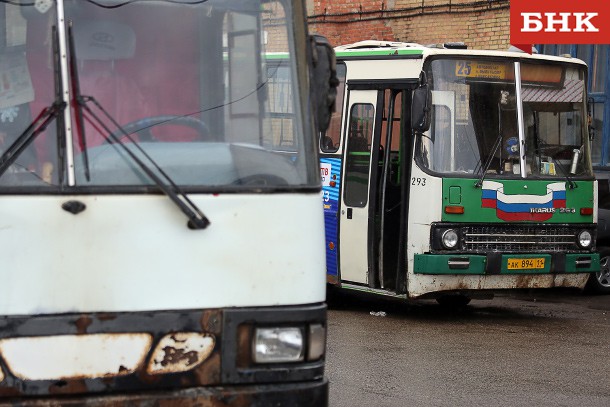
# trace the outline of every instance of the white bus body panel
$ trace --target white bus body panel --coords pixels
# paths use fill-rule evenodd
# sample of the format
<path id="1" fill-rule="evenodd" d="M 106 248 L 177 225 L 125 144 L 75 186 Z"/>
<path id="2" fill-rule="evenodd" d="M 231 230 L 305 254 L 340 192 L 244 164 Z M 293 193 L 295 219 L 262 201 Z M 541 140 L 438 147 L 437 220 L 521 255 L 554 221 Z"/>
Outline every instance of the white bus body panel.
<path id="1" fill-rule="evenodd" d="M 389 64 L 387 60 L 362 60 L 354 61 L 346 60 L 347 70 L 347 80 L 353 79 L 357 80 L 372 79 L 378 80 L 391 79 L 396 79 L 400 80 L 407 79 L 418 79 L 422 69 L 423 61 L 420 57 L 416 59 L 407 59 L 393 60 Z"/>
<path id="2" fill-rule="evenodd" d="M 411 173 L 408 225 L 408 235 L 407 239 L 408 245 L 408 263 L 407 286 L 410 292 L 412 288 L 412 283 L 414 264 L 414 253 L 424 253 L 430 251 L 430 230 L 432 222 L 438 221 L 442 215 L 441 211 L 442 205 L 442 178 L 432 177 L 424 172 L 417 166 L 413 164 Z"/>
<path id="3" fill-rule="evenodd" d="M 0 315 L 20 315 L 77 312 L 110 312 L 304 304 L 325 301 L 324 235 L 321 194 L 211 194 L 189 196 L 212 222 L 205 230 L 189 230 L 186 225 L 186 218 L 165 195 L 103 196 L 3 196 L 0 205 L 0 253 L 2 260 L 0 292 Z M 72 199 L 80 200 L 87 209 L 76 216 L 62 209 L 61 204 Z"/>

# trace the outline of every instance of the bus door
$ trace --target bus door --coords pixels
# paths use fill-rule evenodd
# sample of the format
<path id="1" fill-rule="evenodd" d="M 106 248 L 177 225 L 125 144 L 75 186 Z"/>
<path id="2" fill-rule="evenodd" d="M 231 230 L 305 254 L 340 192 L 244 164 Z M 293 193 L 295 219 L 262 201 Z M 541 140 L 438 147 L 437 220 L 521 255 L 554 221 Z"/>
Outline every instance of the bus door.
<path id="1" fill-rule="evenodd" d="M 400 293 L 404 293 L 406 281 L 406 266 L 405 262 L 407 214 L 404 210 L 404 202 L 408 201 L 409 193 L 409 177 L 410 166 L 403 164 L 411 159 L 411 133 L 407 129 L 407 120 L 409 116 L 411 92 L 402 86 L 384 90 L 382 113 L 378 145 L 379 156 L 378 165 L 374 167 L 371 185 L 373 191 L 370 195 L 375 197 L 374 206 L 371 211 L 373 217 L 375 221 L 375 232 L 372 244 L 372 253 L 376 260 L 375 267 L 376 283 L 379 288 Z"/>
<path id="2" fill-rule="evenodd" d="M 366 284 L 369 283 L 369 247 L 368 243 L 369 227 L 369 182 L 371 174 L 371 166 L 373 138 L 376 126 L 376 108 L 378 96 L 378 91 L 374 90 L 350 90 L 347 112 L 348 116 L 345 131 L 345 154 L 343 174 L 343 193 L 341 199 L 339 252 L 340 256 L 340 273 L 342 281 Z"/>

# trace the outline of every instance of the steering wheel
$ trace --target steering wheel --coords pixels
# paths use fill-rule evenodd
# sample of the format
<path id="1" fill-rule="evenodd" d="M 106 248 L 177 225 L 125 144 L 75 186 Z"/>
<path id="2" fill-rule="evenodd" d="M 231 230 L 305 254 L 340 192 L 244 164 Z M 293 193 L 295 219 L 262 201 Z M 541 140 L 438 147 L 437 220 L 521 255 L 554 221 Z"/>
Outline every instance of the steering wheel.
<path id="1" fill-rule="evenodd" d="M 151 129 L 164 125 L 178 125 L 193 128 L 198 132 L 200 141 L 210 141 L 210 130 L 206 123 L 197 118 L 189 116 L 165 115 L 154 116 L 147 117 L 134 121 L 122 126 L 122 128 L 112 133 L 111 137 L 107 139 L 107 143 L 114 143 L 115 139 L 120 139 L 127 134 L 137 133 L 140 141 L 156 141 L 151 132 Z"/>

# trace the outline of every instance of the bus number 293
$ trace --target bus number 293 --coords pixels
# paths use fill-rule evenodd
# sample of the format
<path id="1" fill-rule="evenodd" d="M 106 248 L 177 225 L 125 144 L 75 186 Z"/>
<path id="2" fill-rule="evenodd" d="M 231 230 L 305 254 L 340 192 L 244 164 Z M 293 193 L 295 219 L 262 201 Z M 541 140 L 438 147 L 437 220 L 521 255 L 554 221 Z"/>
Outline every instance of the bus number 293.
<path id="1" fill-rule="evenodd" d="M 426 178 L 414 177 L 412 177 L 412 180 L 411 185 L 414 186 L 425 186 L 426 184 Z"/>

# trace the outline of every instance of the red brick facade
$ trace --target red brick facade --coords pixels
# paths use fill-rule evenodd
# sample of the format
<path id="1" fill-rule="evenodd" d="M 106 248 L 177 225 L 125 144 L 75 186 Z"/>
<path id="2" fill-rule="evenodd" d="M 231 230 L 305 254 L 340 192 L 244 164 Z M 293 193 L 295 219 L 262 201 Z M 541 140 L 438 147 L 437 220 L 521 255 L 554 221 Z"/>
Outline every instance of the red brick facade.
<path id="1" fill-rule="evenodd" d="M 334 46 L 364 40 L 380 40 L 414 42 L 426 45 L 435 43 L 452 42 L 465 42 L 469 48 L 480 49 L 497 49 L 504 50 L 509 48 L 509 0 L 371 0 L 308 0 L 309 28 L 311 32 L 325 35 Z"/>

